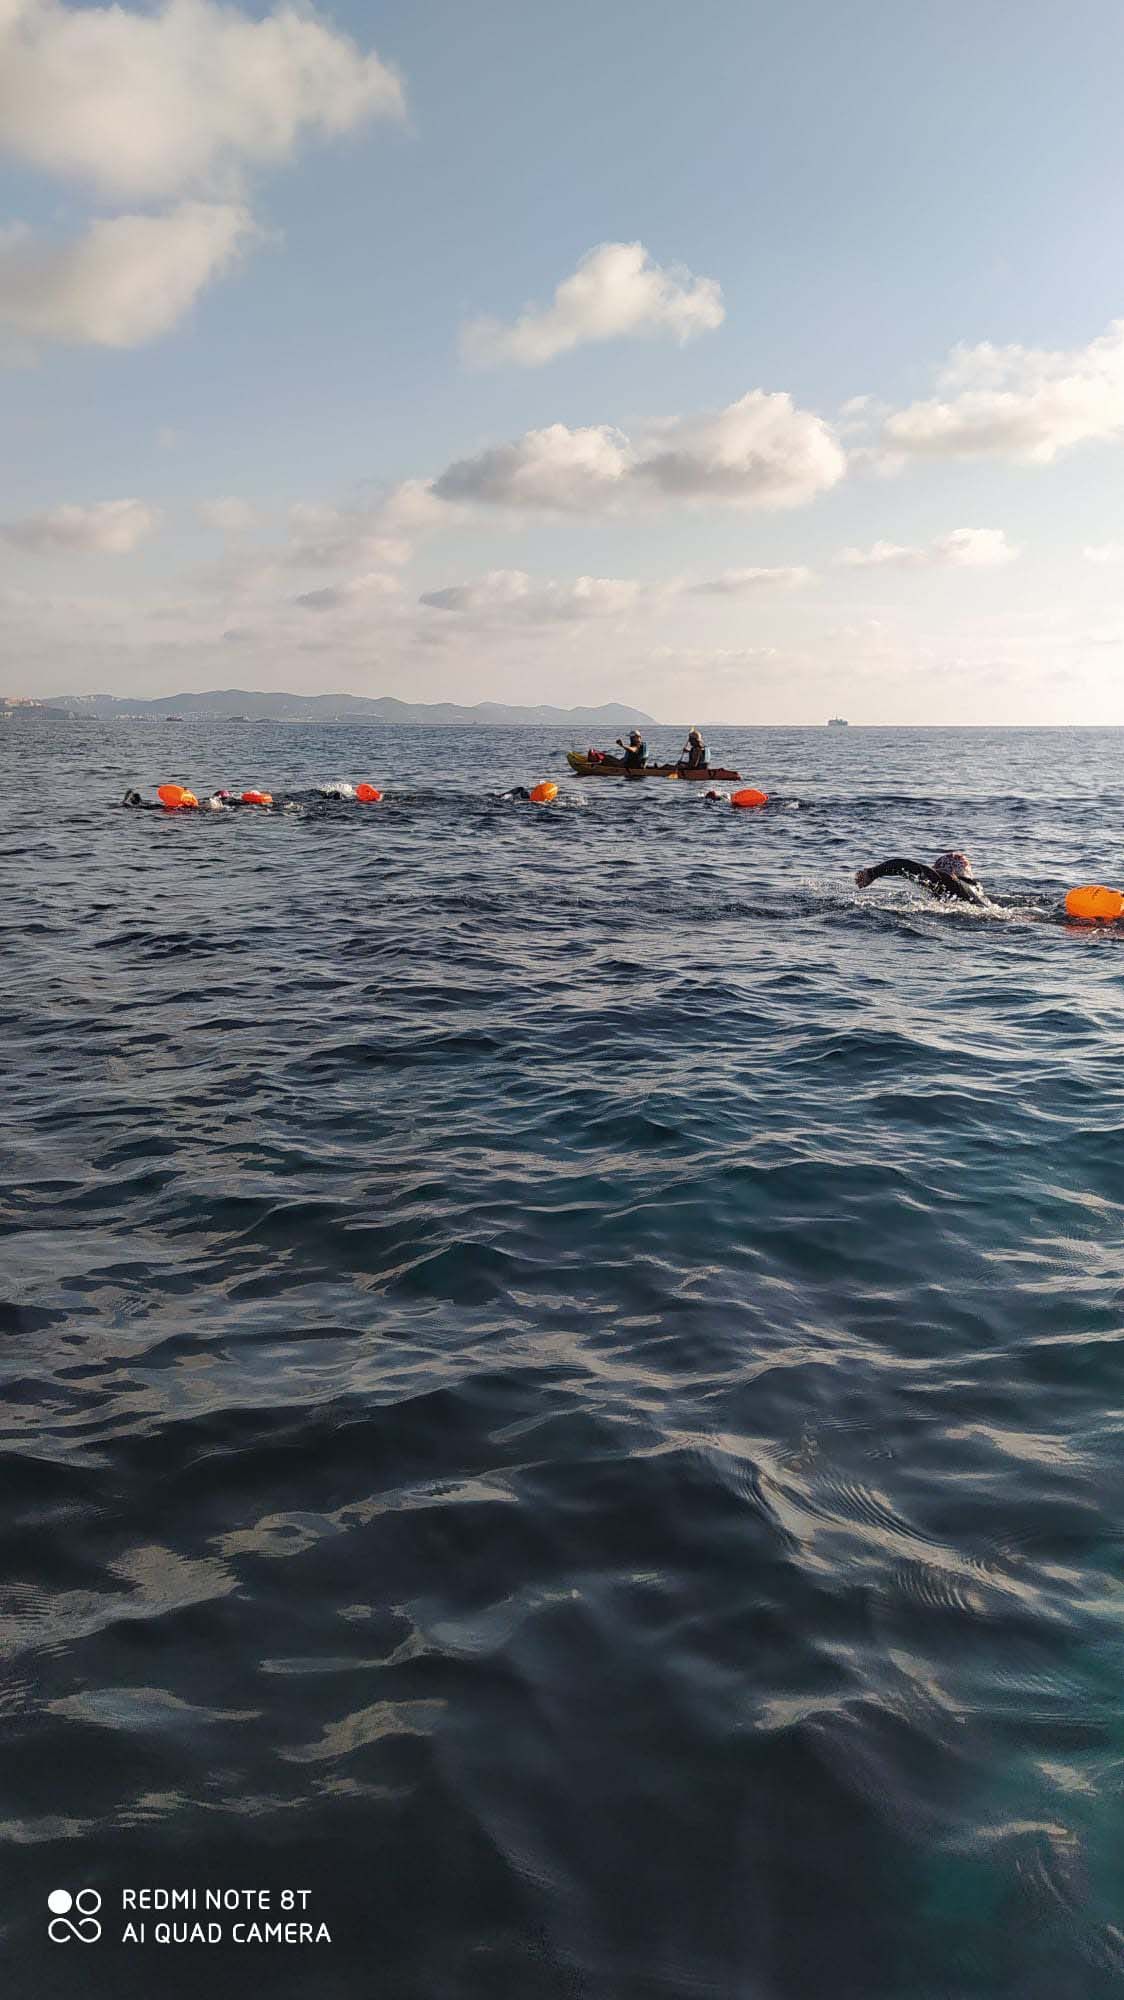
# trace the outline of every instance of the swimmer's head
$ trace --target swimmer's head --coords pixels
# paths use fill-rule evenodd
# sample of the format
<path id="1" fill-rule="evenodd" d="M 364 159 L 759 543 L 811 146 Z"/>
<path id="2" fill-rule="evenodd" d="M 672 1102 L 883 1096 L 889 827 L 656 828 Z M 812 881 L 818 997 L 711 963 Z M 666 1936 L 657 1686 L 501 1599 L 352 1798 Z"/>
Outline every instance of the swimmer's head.
<path id="1" fill-rule="evenodd" d="M 970 857 L 962 851 L 955 850 L 945 852 L 937 857 L 932 865 L 937 873 L 958 878 L 971 882 L 976 880 Z"/>

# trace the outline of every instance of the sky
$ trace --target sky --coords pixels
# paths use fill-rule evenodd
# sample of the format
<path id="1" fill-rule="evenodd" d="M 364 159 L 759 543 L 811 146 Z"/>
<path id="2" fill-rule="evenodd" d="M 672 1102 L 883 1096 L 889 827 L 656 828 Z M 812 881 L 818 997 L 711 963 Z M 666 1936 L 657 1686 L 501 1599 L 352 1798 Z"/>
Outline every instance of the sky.
<path id="1" fill-rule="evenodd" d="M 1115 0 L 1026 0 L 1017 8 L 826 0 L 566 0 L 401 0 L 310 9 L 177 0 L 145 7 L 0 0 L 0 695 L 161 694 L 220 687 L 399 696 L 413 701 L 626 702 L 669 722 L 1124 724 L 1124 275 L 1119 218 L 1124 172 L 1124 30 Z"/>

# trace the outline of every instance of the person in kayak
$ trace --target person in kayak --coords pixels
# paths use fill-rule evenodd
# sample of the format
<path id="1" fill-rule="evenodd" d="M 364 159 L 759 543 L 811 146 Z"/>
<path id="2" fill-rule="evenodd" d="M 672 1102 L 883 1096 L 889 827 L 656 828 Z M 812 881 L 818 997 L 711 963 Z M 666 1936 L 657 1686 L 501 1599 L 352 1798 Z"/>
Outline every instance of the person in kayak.
<path id="1" fill-rule="evenodd" d="M 877 880 L 892 877 L 903 877 L 917 882 L 936 898 L 963 900 L 977 906 L 985 906 L 989 900 L 974 875 L 970 858 L 963 851 L 948 851 L 938 856 L 931 867 L 912 859 L 897 857 L 856 872 L 855 881 L 858 887 L 865 888 Z"/>
<path id="2" fill-rule="evenodd" d="M 647 760 L 647 745 L 639 730 L 635 728 L 630 731 L 629 740 L 627 746 L 621 738 L 616 739 L 618 746 L 622 748 L 625 769 L 643 769 Z"/>
<path id="3" fill-rule="evenodd" d="M 693 726 L 689 731 L 687 741 L 679 757 L 679 767 L 693 770 L 706 768 L 708 761 L 707 747 L 698 728 Z"/>

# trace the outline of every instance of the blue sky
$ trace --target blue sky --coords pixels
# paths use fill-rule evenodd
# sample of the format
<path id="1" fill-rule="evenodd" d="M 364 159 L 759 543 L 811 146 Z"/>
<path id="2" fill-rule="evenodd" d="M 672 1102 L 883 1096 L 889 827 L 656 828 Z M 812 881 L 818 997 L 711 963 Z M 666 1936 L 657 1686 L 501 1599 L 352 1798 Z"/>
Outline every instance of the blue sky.
<path id="1" fill-rule="evenodd" d="M 415 699 L 628 700 L 671 719 L 814 721 L 839 708 L 856 721 L 1124 721 L 1119 665 L 1124 636 L 1124 334 L 1117 209 L 1123 164 L 1120 15 L 1113 5 L 915 8 L 878 4 L 525 4 L 220 9 L 207 0 L 114 11 L 41 0 L 0 0 L 0 343 L 7 437 L 0 497 L 0 617 L 7 693 L 158 692 L 223 685 L 400 694 Z"/>

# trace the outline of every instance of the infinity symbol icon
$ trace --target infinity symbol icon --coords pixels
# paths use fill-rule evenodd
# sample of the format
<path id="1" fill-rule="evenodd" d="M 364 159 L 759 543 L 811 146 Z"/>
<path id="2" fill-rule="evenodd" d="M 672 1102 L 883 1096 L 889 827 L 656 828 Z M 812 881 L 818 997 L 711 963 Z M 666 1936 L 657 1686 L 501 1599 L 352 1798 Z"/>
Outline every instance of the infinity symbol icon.
<path id="1" fill-rule="evenodd" d="M 82 1889 L 72 1897 L 66 1890 L 53 1890 L 48 1898 L 48 1906 L 55 1913 L 48 1926 L 48 1935 L 52 1942 L 65 1943 L 74 1940 L 85 1943 L 98 1942 L 102 1933 L 102 1927 L 96 1916 L 102 1905 L 102 1898 L 98 1890 Z M 78 1920 L 72 1920 L 68 1913 L 72 1908 L 78 1912 Z"/>

